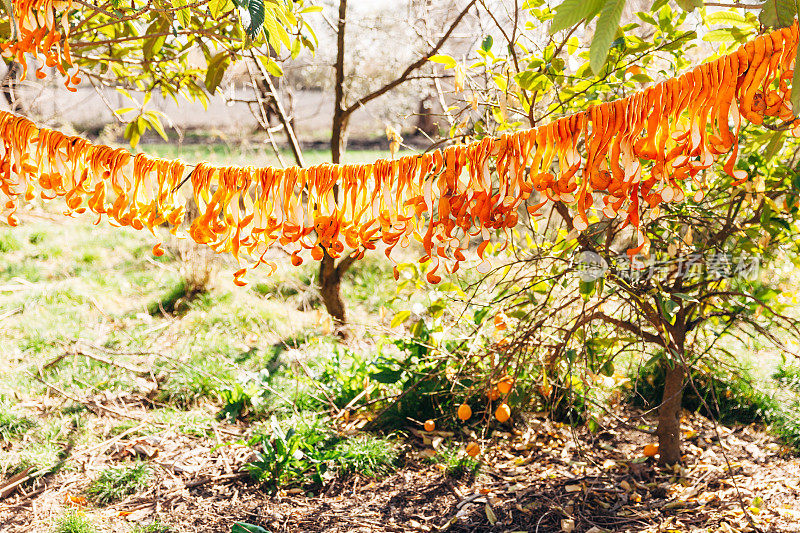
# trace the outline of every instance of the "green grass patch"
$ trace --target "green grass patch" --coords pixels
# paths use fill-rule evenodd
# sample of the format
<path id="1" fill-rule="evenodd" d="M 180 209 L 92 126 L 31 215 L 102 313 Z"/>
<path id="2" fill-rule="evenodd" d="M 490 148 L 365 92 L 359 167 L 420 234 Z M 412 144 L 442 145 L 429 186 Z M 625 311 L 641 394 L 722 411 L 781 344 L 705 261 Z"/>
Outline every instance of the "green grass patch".
<path id="1" fill-rule="evenodd" d="M 211 428 L 214 422 L 214 416 L 201 410 L 189 411 L 166 408 L 162 408 L 154 411 L 154 417 L 156 421 L 162 424 L 166 424 L 177 429 L 180 433 L 203 438 L 209 438 L 215 436 Z"/>
<path id="2" fill-rule="evenodd" d="M 100 505 L 105 505 L 119 501 L 144 489 L 150 476 L 150 468 L 144 463 L 137 463 L 132 466 L 125 466 L 111 467 L 101 472 L 99 476 L 88 486 L 87 493 L 94 502 Z"/>
<path id="3" fill-rule="evenodd" d="M 186 313 L 190 308 L 192 303 L 201 293 L 196 290 L 189 287 L 185 280 L 179 279 L 172 285 L 167 290 L 159 299 L 151 303 L 148 307 L 147 312 L 151 315 L 155 316 L 162 313 L 170 315 L 176 314 L 180 315 Z"/>
<path id="4" fill-rule="evenodd" d="M 0 235 L 0 253 L 7 253 L 21 249 L 20 243 L 16 236 L 9 231 L 3 231 Z"/>
<path id="5" fill-rule="evenodd" d="M 4 407 L 0 406 L 0 442 L 9 442 L 19 438 L 25 434 L 28 430 L 36 426 L 35 422 L 27 418 L 18 416 L 8 412 Z"/>
<path id="6" fill-rule="evenodd" d="M 40 438 L 34 439 L 21 450 L 17 452 L 11 451 L 8 452 L 0 451 L 0 470 L 4 471 L 8 477 L 24 471 L 29 468 L 35 471 L 50 468 L 58 463 L 60 449 L 51 441 L 47 440 L 45 436 L 41 436 Z"/>
<path id="7" fill-rule="evenodd" d="M 446 476 L 458 479 L 466 478 L 473 479 L 480 469 L 480 461 L 470 456 L 456 446 L 444 446 L 439 449 L 435 455 L 430 458 L 430 462 L 441 465 Z"/>
<path id="8" fill-rule="evenodd" d="M 136 524 L 133 528 L 131 533 L 170 533 L 173 531 L 168 525 L 164 524 L 159 521 L 152 522 L 154 523 L 143 525 Z"/>
<path id="9" fill-rule="evenodd" d="M 63 516 L 56 522 L 55 526 L 52 530 L 52 533 L 97 533 L 97 529 L 95 527 L 87 517 L 81 513 L 76 511 L 71 511 Z"/>
<path id="10" fill-rule="evenodd" d="M 159 386 L 159 390 L 156 396 L 156 401 L 163 404 L 167 404 L 180 409 L 189 409 L 197 406 L 200 401 L 205 400 L 216 402 L 220 396 L 220 390 L 234 380 L 235 370 L 232 364 L 211 351 L 195 356 L 184 364 L 175 364 L 165 381 Z"/>
<path id="11" fill-rule="evenodd" d="M 380 478 L 394 471 L 398 467 L 399 453 L 396 442 L 388 439 L 369 435 L 360 435 L 339 442 L 334 449 L 334 461 L 338 465 L 340 474 L 345 475 L 358 474 L 373 478 Z"/>

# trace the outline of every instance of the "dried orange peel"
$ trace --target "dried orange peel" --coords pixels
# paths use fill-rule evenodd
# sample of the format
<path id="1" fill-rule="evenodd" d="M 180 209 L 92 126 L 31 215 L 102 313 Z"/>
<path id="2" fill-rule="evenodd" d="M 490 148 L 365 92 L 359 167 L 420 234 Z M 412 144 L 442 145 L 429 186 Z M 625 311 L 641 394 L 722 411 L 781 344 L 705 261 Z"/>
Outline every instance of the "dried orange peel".
<path id="1" fill-rule="evenodd" d="M 72 93 L 76 90 L 73 86 L 81 82 L 77 70 L 71 76 L 67 70 L 73 66 L 69 44 L 69 30 L 68 15 L 73 6 L 73 0 L 11 0 L 15 26 L 12 31 L 16 38 L 0 44 L 0 55 L 15 60 L 23 66 L 22 80 L 27 76 L 28 66 L 26 54 L 32 54 L 37 64 L 35 69 L 37 78 L 41 79 L 46 77 L 43 67 L 56 67 L 64 79 L 64 84 Z"/>
<path id="2" fill-rule="evenodd" d="M 747 180 L 746 172 L 735 168 L 742 119 L 759 124 L 767 118 L 786 122 L 794 135 L 800 135 L 800 121 L 795 119 L 788 96 L 799 29 L 796 25 L 761 36 L 732 53 L 620 100 L 604 103 L 540 127 L 418 155 L 355 165 L 322 164 L 307 168 L 216 166 L 203 162 L 191 167 L 180 161 L 163 159 L 97 144 L 36 125 L 28 119 L 0 111 L 0 201 L 9 224 L 16 225 L 18 208 L 35 198 L 63 200 L 67 216 L 90 212 L 100 221 L 152 231 L 159 225 L 245 263 L 234 275 L 235 284 L 244 286 L 247 270 L 266 263 L 272 273 L 278 266 L 268 258 L 270 249 L 282 248 L 298 266 L 307 254 L 317 261 L 326 253 L 336 258 L 348 253 L 359 257 L 382 242 L 390 259 L 394 248 L 419 242 L 424 250 L 419 261 L 428 263 L 427 281 L 439 283 L 443 272 L 455 272 L 464 261 L 485 273 L 492 267 L 486 252 L 492 238 L 508 239 L 523 207 L 533 216 L 557 202 L 570 208 L 572 228 L 585 231 L 593 219 L 617 217 L 633 228 L 638 239 L 628 255 L 644 252 L 649 242 L 641 226 L 662 204 L 702 198 L 707 185 L 698 175 L 720 159 L 734 186 Z M 55 14 L 69 3 L 17 1 L 16 7 Z M 186 201 L 191 198 L 199 210 L 193 219 L 184 221 Z M 469 252 L 478 237 L 475 255 Z"/>

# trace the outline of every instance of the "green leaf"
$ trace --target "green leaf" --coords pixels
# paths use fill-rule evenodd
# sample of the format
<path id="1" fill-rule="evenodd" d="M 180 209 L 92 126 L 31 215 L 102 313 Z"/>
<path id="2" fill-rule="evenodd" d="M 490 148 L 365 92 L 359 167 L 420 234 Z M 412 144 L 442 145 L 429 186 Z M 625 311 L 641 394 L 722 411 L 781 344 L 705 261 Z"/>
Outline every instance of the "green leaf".
<path id="1" fill-rule="evenodd" d="M 794 0 L 766 0 L 762 5 L 762 9 L 759 15 L 759 21 L 766 26 L 776 28 L 788 27 L 793 23 L 794 17 L 797 11 Z"/>
<path id="2" fill-rule="evenodd" d="M 676 0 L 676 2 L 684 11 L 691 12 L 698 8 L 703 7 L 703 0 Z"/>
<path id="3" fill-rule="evenodd" d="M 486 52 L 489 52 L 492 47 L 493 43 L 493 39 L 491 35 L 487 35 L 485 39 L 482 41 L 481 45 L 481 49 Z"/>
<path id="4" fill-rule="evenodd" d="M 222 15 L 234 7 L 231 0 L 210 0 L 208 5 L 210 14 L 213 18 L 218 19 Z"/>
<path id="5" fill-rule="evenodd" d="M 720 11 L 709 14 L 705 19 L 706 24 L 727 24 L 738 27 L 744 26 L 748 27 L 752 27 L 753 23 L 749 21 L 742 15 L 736 12 L 730 11 Z"/>
<path id="6" fill-rule="evenodd" d="M 283 76 L 283 71 L 279 64 L 271 58 L 267 56 L 260 56 L 259 58 L 261 62 L 269 73 L 275 77 L 279 77 Z"/>
<path id="7" fill-rule="evenodd" d="M 783 131 L 776 131 L 771 134 L 769 143 L 765 149 L 763 154 L 766 161 L 772 160 L 777 154 L 782 147 L 784 142 Z"/>
<path id="8" fill-rule="evenodd" d="M 583 298 L 587 300 L 595 293 L 596 285 L 596 279 L 595 281 L 585 282 L 583 281 L 579 282 L 579 292 Z"/>
<path id="9" fill-rule="evenodd" d="M 230 533 L 270 533 L 262 527 L 246 523 L 238 522 L 233 525 Z"/>
<path id="10" fill-rule="evenodd" d="M 703 40 L 709 42 L 734 42 L 737 40 L 730 28 L 726 28 L 724 29 L 718 29 L 707 32 L 703 37 Z"/>
<path id="11" fill-rule="evenodd" d="M 246 31 L 247 35 L 254 39 L 258 36 L 261 31 L 265 21 L 265 9 L 263 0 L 247 0 L 247 10 L 250 16 L 250 23 Z"/>
<path id="12" fill-rule="evenodd" d="M 491 308 L 487 306 L 475 312 L 473 316 L 473 320 L 476 325 L 480 325 L 483 321 L 491 309 Z"/>
<path id="13" fill-rule="evenodd" d="M 405 322 L 410 316 L 411 312 L 407 310 L 403 310 L 396 313 L 391 322 L 389 326 L 393 328 L 398 326 Z"/>
<path id="14" fill-rule="evenodd" d="M 438 290 L 446 292 L 452 292 L 463 298 L 467 297 L 466 293 L 457 285 L 451 282 L 444 282 L 439 284 Z"/>
<path id="15" fill-rule="evenodd" d="M 210 61 L 206 72 L 205 81 L 206 88 L 210 94 L 214 94 L 222 80 L 223 77 L 226 70 L 230 64 L 230 57 L 227 52 L 223 51 L 215 55 Z"/>
<path id="16" fill-rule="evenodd" d="M 129 141 L 131 148 L 135 148 L 138 144 L 141 137 L 142 132 L 140 128 L 138 119 L 130 123 L 129 123 L 125 130 L 124 135 Z"/>
<path id="17" fill-rule="evenodd" d="M 665 299 L 661 301 L 662 307 L 662 316 L 666 319 L 671 323 L 674 323 L 675 316 L 674 311 L 681 306 L 677 303 L 670 299 Z"/>
<path id="18" fill-rule="evenodd" d="M 145 118 L 147 122 L 165 141 L 169 140 L 158 115 L 154 112 L 150 111 L 150 112 L 145 113 Z"/>
<path id="19" fill-rule="evenodd" d="M 564 0 L 555 8 L 556 12 L 551 24 L 549 31 L 551 35 L 557 32 L 571 27 L 585 19 L 590 20 L 598 13 L 603 5 L 603 0 Z"/>
<path id="20" fill-rule="evenodd" d="M 792 107 L 793 114 L 797 116 L 800 109 L 800 68 L 795 68 L 792 80 L 792 88 L 791 93 L 790 100 Z M 800 42 L 799 40 L 796 54 L 800 51 Z"/>
<path id="21" fill-rule="evenodd" d="M 370 378 L 379 383 L 387 385 L 393 384 L 398 382 L 402 377 L 405 369 L 394 369 L 384 368 L 377 372 L 370 373 Z"/>
<path id="22" fill-rule="evenodd" d="M 613 376 L 615 372 L 615 367 L 613 361 L 607 361 L 601 368 L 599 373 L 608 377 L 613 377 Z"/>
<path id="23" fill-rule="evenodd" d="M 590 67 L 595 75 L 599 74 L 606 61 L 611 44 L 613 41 L 617 32 L 626 0 L 608 0 L 603 7 L 597 22 L 595 33 L 591 43 L 589 56 L 590 60 Z"/>
<path id="24" fill-rule="evenodd" d="M 185 28 L 189 28 L 191 24 L 191 13 L 187 5 L 187 0 L 173 0 L 172 4 L 176 8 L 180 8 L 177 12 L 177 17 L 180 24 Z"/>

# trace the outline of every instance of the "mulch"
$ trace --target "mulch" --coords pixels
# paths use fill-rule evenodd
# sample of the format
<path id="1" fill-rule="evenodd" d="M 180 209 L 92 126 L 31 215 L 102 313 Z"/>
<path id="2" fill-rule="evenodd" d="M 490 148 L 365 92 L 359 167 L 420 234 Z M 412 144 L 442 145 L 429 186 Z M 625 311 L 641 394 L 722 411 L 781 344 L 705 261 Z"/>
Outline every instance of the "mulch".
<path id="1" fill-rule="evenodd" d="M 408 433 L 404 467 L 382 480 L 354 477 L 334 479 L 311 495 L 297 487 L 271 494 L 252 482 L 240 471 L 253 452 L 237 443 L 236 428 L 223 428 L 216 435 L 224 445 L 166 430 L 151 436 L 123 438 L 87 457 L 73 449 L 76 467 L 29 483 L 0 502 L 0 532 L 51 532 L 55 518 L 71 507 L 95 519 L 100 531 L 129 532 L 135 523 L 146 524 L 157 519 L 175 532 L 228 533 L 237 521 L 258 525 L 270 532 L 399 532 L 424 531 L 475 532 L 555 532 L 598 533 L 604 531 L 656 532 L 681 531 L 714 532 L 800 532 L 800 460 L 764 432 L 749 426 L 725 428 L 698 415 L 686 414 L 683 424 L 685 459 L 682 467 L 658 467 L 653 459 L 642 457 L 641 449 L 651 436 L 607 422 L 607 427 L 594 434 L 534 416 L 512 428 L 494 432 L 491 441 L 484 441 L 483 467 L 476 477 L 453 478 L 423 458 L 435 440 L 417 431 Z M 135 457 L 146 459 L 157 474 L 146 491 L 107 507 L 95 507 L 81 495 L 98 470 Z"/>

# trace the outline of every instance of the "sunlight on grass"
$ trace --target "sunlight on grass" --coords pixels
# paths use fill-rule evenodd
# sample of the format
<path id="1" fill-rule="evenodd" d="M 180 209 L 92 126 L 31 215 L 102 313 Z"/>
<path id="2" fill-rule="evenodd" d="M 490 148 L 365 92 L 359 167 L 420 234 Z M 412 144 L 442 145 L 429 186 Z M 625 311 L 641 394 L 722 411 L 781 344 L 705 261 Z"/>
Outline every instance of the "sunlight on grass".
<path id="1" fill-rule="evenodd" d="M 76 511 L 70 511 L 59 519 L 52 531 L 52 533 L 95 533 L 98 531 L 87 517 L 81 513 Z"/>
<path id="2" fill-rule="evenodd" d="M 92 500 L 100 505 L 105 505 L 119 501 L 126 497 L 144 489 L 147 485 L 151 472 L 148 466 L 143 463 L 138 463 L 132 466 L 111 467 L 103 471 L 88 487 L 87 493 Z"/>

